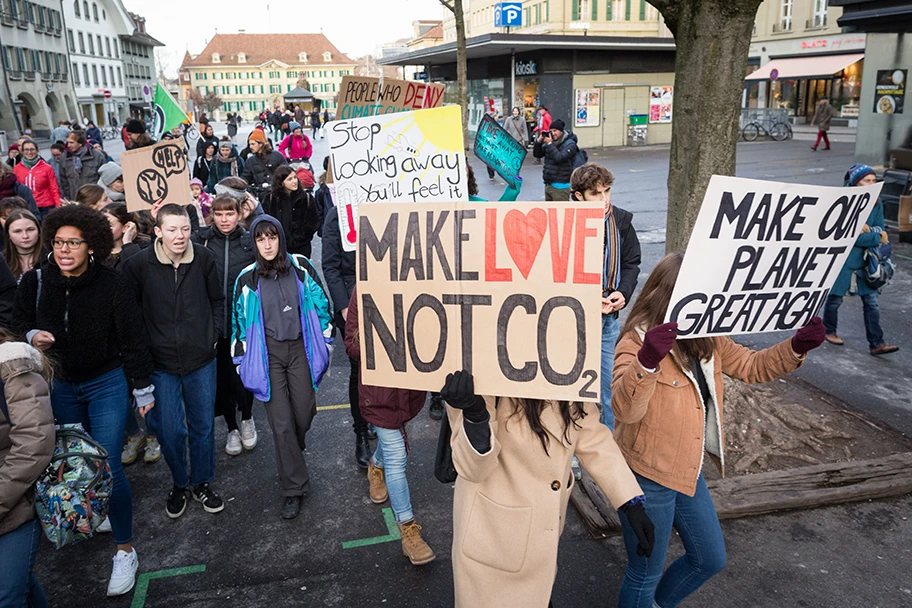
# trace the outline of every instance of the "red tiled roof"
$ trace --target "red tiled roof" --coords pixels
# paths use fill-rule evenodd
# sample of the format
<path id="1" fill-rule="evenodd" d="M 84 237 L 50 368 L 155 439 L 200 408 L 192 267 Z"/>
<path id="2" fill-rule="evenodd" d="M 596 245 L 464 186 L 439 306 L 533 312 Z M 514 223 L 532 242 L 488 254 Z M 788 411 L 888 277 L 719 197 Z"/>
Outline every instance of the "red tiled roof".
<path id="1" fill-rule="evenodd" d="M 308 65 L 337 64 L 356 64 L 356 62 L 343 54 L 322 34 L 245 34 L 216 34 L 199 55 L 189 61 L 185 60 L 182 66 L 193 67 L 218 65 L 239 66 L 254 66 L 261 65 L 271 60 L 276 60 L 289 65 L 300 65 L 299 53 L 303 52 L 307 54 Z M 330 52 L 333 59 L 329 62 L 322 61 L 324 52 Z M 239 63 L 237 57 L 240 52 L 246 53 L 245 63 Z M 213 63 L 212 58 L 213 53 L 218 53 L 221 60 L 217 63 Z"/>
<path id="2" fill-rule="evenodd" d="M 443 38 L 443 29 L 442 25 L 437 25 L 418 38 L 417 40 L 426 39 L 430 39 Z"/>

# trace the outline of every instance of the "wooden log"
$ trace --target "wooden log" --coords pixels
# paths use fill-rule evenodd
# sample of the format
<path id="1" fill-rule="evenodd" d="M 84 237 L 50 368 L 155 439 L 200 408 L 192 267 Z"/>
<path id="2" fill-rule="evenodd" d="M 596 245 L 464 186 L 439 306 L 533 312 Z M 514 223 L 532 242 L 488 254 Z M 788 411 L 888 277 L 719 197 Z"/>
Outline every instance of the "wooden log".
<path id="1" fill-rule="evenodd" d="M 791 510 L 813 508 L 844 503 L 901 496 L 912 492 L 912 453 L 901 453 L 877 459 L 816 465 L 785 470 L 751 474 L 710 482 L 708 486 L 720 519 L 731 519 Z M 621 528 L 614 508 L 588 473 L 583 470 L 583 478 L 572 493 L 571 500 L 594 538 L 602 538 L 620 533 Z"/>

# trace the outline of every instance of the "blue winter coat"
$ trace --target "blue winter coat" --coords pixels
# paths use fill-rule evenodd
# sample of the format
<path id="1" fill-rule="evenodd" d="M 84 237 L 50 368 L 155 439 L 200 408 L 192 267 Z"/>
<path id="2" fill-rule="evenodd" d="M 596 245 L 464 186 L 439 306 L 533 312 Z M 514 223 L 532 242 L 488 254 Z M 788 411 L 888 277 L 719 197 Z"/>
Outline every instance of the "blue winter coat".
<path id="1" fill-rule="evenodd" d="M 880 242 L 880 232 L 873 231 L 859 234 L 844 266 L 840 272 L 830 294 L 834 296 L 845 296 L 850 287 L 852 275 L 856 270 L 864 268 L 864 253 L 867 248 L 879 246 Z M 865 223 L 872 228 L 877 227 L 885 231 L 883 204 L 878 200 Z M 857 293 L 861 296 L 873 293 L 878 290 L 870 288 L 864 280 L 857 280 Z"/>
<path id="2" fill-rule="evenodd" d="M 234 363 L 240 366 L 240 374 L 243 384 L 259 401 L 268 402 L 271 398 L 268 356 L 260 295 L 259 278 L 255 262 L 242 270 L 236 281 L 234 289 L 235 314 L 232 322 L 231 351 Z M 296 275 L 300 299 L 302 333 L 314 389 L 318 387 L 329 366 L 329 360 L 333 341 L 330 306 L 327 297 L 312 265 L 303 255 L 289 254 Z"/>

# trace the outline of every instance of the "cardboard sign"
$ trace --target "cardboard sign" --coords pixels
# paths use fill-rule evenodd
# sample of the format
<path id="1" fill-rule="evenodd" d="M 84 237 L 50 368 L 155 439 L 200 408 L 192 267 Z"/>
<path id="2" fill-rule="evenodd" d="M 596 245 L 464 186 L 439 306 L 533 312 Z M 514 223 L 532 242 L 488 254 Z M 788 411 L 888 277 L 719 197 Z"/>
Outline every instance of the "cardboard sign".
<path id="1" fill-rule="evenodd" d="M 342 120 L 439 107 L 442 105 L 445 85 L 441 83 L 427 83 L 393 79 L 355 76 L 344 76 L 341 83 L 340 96 L 336 113 L 336 120 Z"/>
<path id="2" fill-rule="evenodd" d="M 773 182 L 713 175 L 707 189 L 669 305 L 666 321 L 677 321 L 679 338 L 759 333 L 800 328 L 818 314 L 878 198 L 882 184 L 860 187 L 829 187 Z"/>
<path id="3" fill-rule="evenodd" d="M 477 394 L 580 401 L 599 401 L 601 349 L 601 296 L 604 214 L 602 203 L 446 203 L 367 205 L 360 207 L 357 270 L 363 383 L 370 385 L 439 391 L 447 374 L 462 369 L 473 372 Z"/>
<path id="4" fill-rule="evenodd" d="M 127 207 L 130 212 L 146 210 L 155 203 L 163 200 L 169 203 L 185 205 L 193 200 L 189 185 L 190 177 L 190 167 L 182 146 L 174 141 L 164 141 L 148 147 L 124 152 L 121 157 Z"/>
<path id="5" fill-rule="evenodd" d="M 330 157 L 329 167 L 334 201 L 337 207 L 344 251 L 355 251 L 359 204 L 371 203 L 422 202 L 468 200 L 466 165 L 461 124 L 461 110 L 457 105 L 428 110 L 330 122 L 327 129 Z"/>
<path id="6" fill-rule="evenodd" d="M 518 189 L 520 184 L 519 173 L 527 153 L 525 146 L 516 140 L 501 127 L 492 116 L 486 114 L 482 119 L 477 130 L 474 146 L 474 154 L 507 181 L 513 188 Z"/>

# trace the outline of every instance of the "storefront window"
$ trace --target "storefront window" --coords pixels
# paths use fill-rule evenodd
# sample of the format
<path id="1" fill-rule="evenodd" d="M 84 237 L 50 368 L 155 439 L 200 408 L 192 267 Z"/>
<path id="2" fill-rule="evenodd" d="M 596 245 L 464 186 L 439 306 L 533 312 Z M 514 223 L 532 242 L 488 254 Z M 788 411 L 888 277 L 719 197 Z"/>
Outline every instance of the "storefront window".
<path id="1" fill-rule="evenodd" d="M 775 108 L 783 108 L 788 109 L 790 114 L 794 114 L 794 110 L 796 106 L 798 80 L 792 79 L 781 79 L 771 82 L 770 103 L 770 107 Z"/>
<path id="2" fill-rule="evenodd" d="M 837 74 L 833 83 L 831 102 L 841 117 L 848 118 L 858 118 L 864 60 L 862 59 L 846 68 L 843 72 Z"/>

